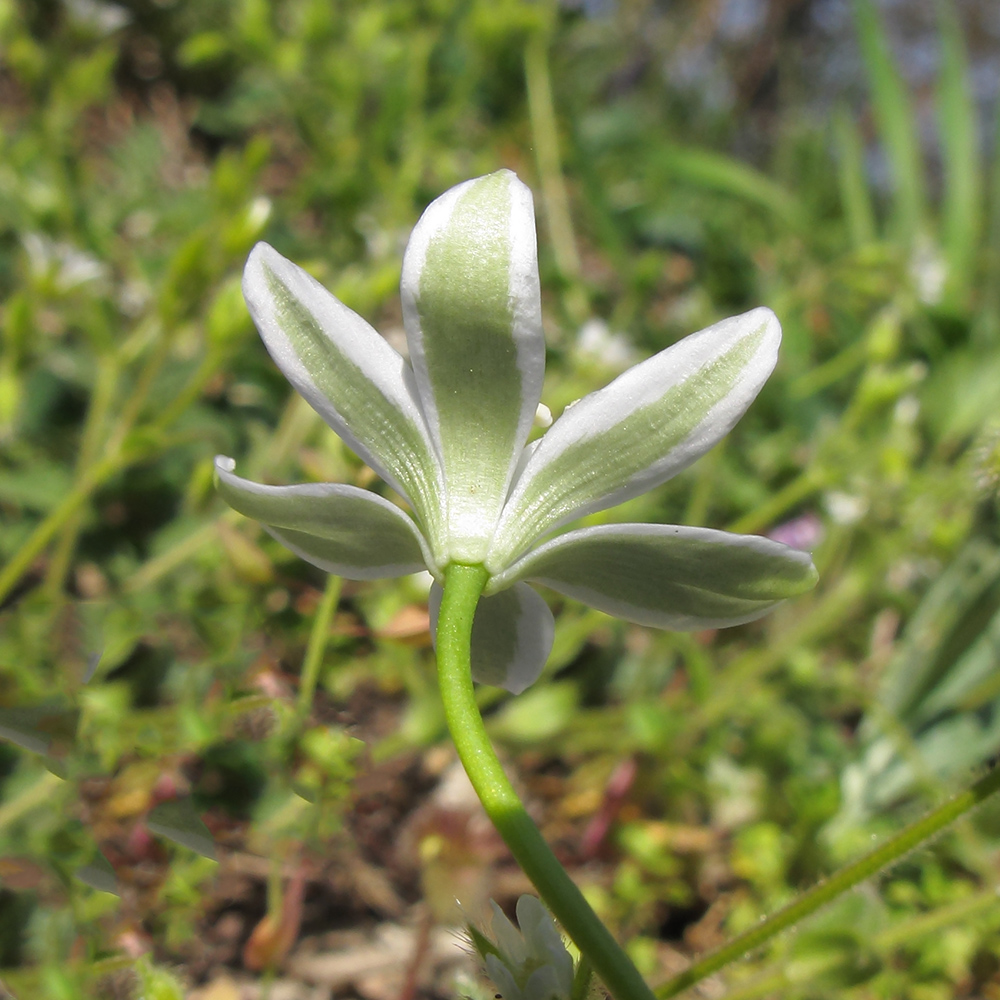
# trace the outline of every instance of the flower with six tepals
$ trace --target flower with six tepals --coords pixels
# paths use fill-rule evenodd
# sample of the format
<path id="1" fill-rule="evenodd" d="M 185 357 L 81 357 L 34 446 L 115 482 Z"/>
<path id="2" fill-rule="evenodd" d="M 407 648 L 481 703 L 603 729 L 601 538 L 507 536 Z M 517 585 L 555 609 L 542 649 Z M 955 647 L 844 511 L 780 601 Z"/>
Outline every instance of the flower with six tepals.
<path id="1" fill-rule="evenodd" d="M 297 266 L 262 242 L 250 254 L 243 281 L 244 295 L 265 345 L 283 374 L 329 425 L 408 505 L 408 511 L 378 493 L 343 484 L 262 485 L 236 476 L 232 458 L 216 458 L 219 489 L 230 506 L 261 523 L 290 550 L 327 572 L 362 581 L 428 570 L 434 576 L 430 608 L 436 617 L 444 571 L 451 562 L 482 565 L 490 574 L 473 623 L 472 668 L 475 679 L 519 693 L 539 676 L 553 642 L 553 616 L 532 582 L 632 622 L 680 631 L 743 624 L 815 584 L 810 556 L 768 539 L 696 527 L 656 524 L 603 524 L 560 532 L 565 524 L 653 489 L 688 466 L 727 434 L 759 392 L 776 361 L 781 329 L 774 314 L 763 307 L 716 323 L 636 365 L 564 411 L 540 438 L 528 441 L 541 395 L 545 361 L 532 195 L 511 171 L 503 170 L 459 184 L 436 199 L 417 222 L 403 259 L 401 291 L 409 359 L 402 357 L 372 327 Z"/>

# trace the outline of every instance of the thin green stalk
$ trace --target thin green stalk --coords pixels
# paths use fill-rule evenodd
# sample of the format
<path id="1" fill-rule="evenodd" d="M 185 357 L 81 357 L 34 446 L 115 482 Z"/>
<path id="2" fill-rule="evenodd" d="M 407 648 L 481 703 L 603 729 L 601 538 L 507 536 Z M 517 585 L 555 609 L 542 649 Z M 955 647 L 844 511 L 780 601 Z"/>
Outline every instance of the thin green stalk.
<path id="1" fill-rule="evenodd" d="M 10 561 L 0 571 L 0 604 L 5 600 L 21 578 L 30 568 L 33 561 L 45 548 L 56 534 L 68 524 L 83 504 L 87 501 L 94 490 L 108 480 L 119 470 L 122 459 L 120 454 L 115 453 L 90 467 L 57 507 L 40 523 Z"/>
<path id="2" fill-rule="evenodd" d="M 117 386 L 120 368 L 116 356 L 110 355 L 100 359 L 94 389 L 81 438 L 76 471 L 77 479 L 81 478 L 99 453 L 102 438 Z M 50 597 L 56 598 L 61 592 L 75 552 L 77 539 L 83 524 L 82 510 L 78 509 L 64 527 L 46 573 L 45 587 Z"/>
<path id="3" fill-rule="evenodd" d="M 125 442 L 141 410 L 153 381 L 169 354 L 169 341 L 163 337 L 141 369 L 134 388 L 125 404 L 105 446 L 103 457 L 82 470 L 74 486 L 62 501 L 36 528 L 14 556 L 0 571 L 0 604 L 4 601 L 34 561 L 59 532 L 71 524 L 78 512 L 94 491 L 135 459 L 136 455 L 125 451 Z"/>
<path id="4" fill-rule="evenodd" d="M 684 516 L 683 524 L 699 524 L 710 523 L 709 518 L 711 504 L 717 489 L 720 462 L 725 446 L 724 442 L 721 442 L 702 457 L 694 476 L 694 483 L 688 501 Z"/>
<path id="5" fill-rule="evenodd" d="M 151 585 L 202 551 L 205 546 L 219 542 L 220 526 L 235 525 L 243 517 L 231 509 L 196 529 L 189 535 L 162 553 L 143 564 L 124 584 L 123 588 L 126 593 L 137 592 Z"/>
<path id="6" fill-rule="evenodd" d="M 794 507 L 819 490 L 825 485 L 827 475 L 823 470 L 813 467 L 807 469 L 775 493 L 759 507 L 737 519 L 727 526 L 727 530 L 738 533 L 755 533 L 773 523 Z"/>
<path id="7" fill-rule="evenodd" d="M 212 351 L 202 359 L 193 375 L 160 413 L 148 425 L 152 433 L 162 432 L 187 412 L 198 400 L 206 386 L 222 365 L 226 358 L 224 352 Z"/>
<path id="8" fill-rule="evenodd" d="M 159 342 L 155 343 L 149 355 L 140 369 L 132 392 L 124 403 L 109 444 L 109 451 L 119 447 L 139 417 L 156 377 L 169 357 L 171 341 L 159 331 Z"/>
<path id="9" fill-rule="evenodd" d="M 48 574 L 49 587 L 64 577 L 75 541 L 81 509 L 95 491 L 117 473 L 142 456 L 143 452 L 128 449 L 126 441 L 140 415 L 155 377 L 169 357 L 170 340 L 162 337 L 140 369 L 135 385 L 105 443 L 102 458 L 85 462 L 82 453 L 76 483 L 60 504 L 40 523 L 14 556 L 0 571 L 0 604 L 4 601 L 34 561 L 61 531 L 65 534 L 53 560 L 54 567 Z M 206 358 L 174 403 L 148 426 L 155 433 L 162 433 L 196 397 L 219 362 L 221 355 Z M 105 411 L 118 374 L 118 361 L 116 357 L 103 374 L 106 384 L 103 388 L 100 381 L 94 392 L 103 399 L 97 409 Z M 99 412 L 100 420 L 94 421 L 93 434 L 96 443 L 105 422 L 105 413 Z"/>
<path id="10" fill-rule="evenodd" d="M 870 942 L 871 951 L 885 961 L 897 947 L 912 946 L 922 938 L 958 923 L 964 923 L 986 911 L 993 911 L 993 924 L 997 922 L 998 889 L 992 887 L 951 904 L 900 922 L 891 928 L 876 935 Z M 825 959 L 818 957 L 812 960 L 806 975 L 785 959 L 779 960 L 776 971 L 767 972 L 750 983 L 726 992 L 721 1000 L 758 1000 L 763 997 L 782 996 L 781 990 L 796 987 L 800 990 L 840 964 L 843 956 L 835 953 Z"/>
<path id="11" fill-rule="evenodd" d="M 305 718 L 311 709 L 320 669 L 329 636 L 330 625 L 338 603 L 341 590 L 341 577 L 330 574 L 327 579 L 325 590 L 313 621 L 300 679 L 297 707 L 300 718 Z"/>
<path id="12" fill-rule="evenodd" d="M 270 438 L 268 445 L 259 458 L 250 460 L 250 476 L 263 474 L 263 470 L 284 464 L 320 421 L 319 416 L 301 397 L 293 393 L 274 433 Z M 218 541 L 219 524 L 237 524 L 243 517 L 230 509 L 216 518 L 196 529 L 186 538 L 139 568 L 125 584 L 125 592 L 136 592 L 156 582 L 203 549 L 205 544 Z"/>
<path id="13" fill-rule="evenodd" d="M 813 605 L 768 644 L 742 654 L 725 668 L 726 684 L 716 684 L 708 701 L 697 708 L 688 723 L 687 740 L 696 741 L 711 727 L 738 710 L 745 701 L 745 693 L 766 674 L 780 665 L 792 650 L 818 641 L 831 632 L 841 627 L 868 592 L 867 578 L 861 572 L 844 574 L 831 589 L 821 593 Z"/>
<path id="14" fill-rule="evenodd" d="M 581 263 L 563 173 L 558 141 L 558 126 L 552 92 L 549 64 L 549 33 L 538 29 L 528 40 L 524 52 L 525 76 L 532 139 L 541 182 L 544 211 L 557 267 L 562 277 L 570 286 L 566 298 L 566 306 L 573 320 L 582 323 L 590 310 L 580 283 Z"/>
<path id="15" fill-rule="evenodd" d="M 437 632 L 438 673 L 446 720 L 460 758 L 485 810 L 512 853 L 558 921 L 616 1000 L 653 1000 L 653 995 L 633 964 L 585 900 L 528 815 L 501 766 L 487 734 L 474 695 L 470 666 L 470 647 L 473 617 L 488 575 L 482 566 L 451 564 L 447 570 Z"/>
<path id="16" fill-rule="evenodd" d="M 910 825 L 882 845 L 815 886 L 769 918 L 698 961 L 657 989 L 656 996 L 661 1000 L 673 997 L 764 944 L 880 871 L 890 866 L 907 854 L 934 837 L 956 820 L 977 806 L 1000 789 L 1000 768 L 993 768 L 969 788 Z"/>
<path id="17" fill-rule="evenodd" d="M 569 207 L 569 201 L 562 174 L 561 159 L 558 144 L 558 125 L 554 109 L 548 61 L 548 34 L 537 30 L 528 40 L 525 51 L 525 73 L 533 142 L 542 184 L 543 202 L 557 265 L 562 276 L 568 280 L 578 279 L 580 272 L 580 262 Z"/>
<path id="18" fill-rule="evenodd" d="M 575 971 L 571 995 L 571 1000 L 588 1000 L 592 992 L 592 970 L 589 961 L 586 956 L 581 956 Z"/>
<path id="19" fill-rule="evenodd" d="M 805 400 L 852 374 L 858 369 L 864 366 L 868 358 L 869 347 L 864 339 L 859 339 L 826 361 L 817 365 L 795 379 L 790 386 L 790 397 L 796 400 Z"/>

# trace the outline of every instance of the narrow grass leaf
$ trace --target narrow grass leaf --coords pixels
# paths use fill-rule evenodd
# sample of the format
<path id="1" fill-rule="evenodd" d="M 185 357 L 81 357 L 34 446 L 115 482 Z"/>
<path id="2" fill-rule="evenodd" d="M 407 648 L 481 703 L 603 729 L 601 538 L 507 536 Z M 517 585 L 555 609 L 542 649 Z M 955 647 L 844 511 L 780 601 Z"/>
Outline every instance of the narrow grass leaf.
<path id="1" fill-rule="evenodd" d="M 185 798 L 180 800 L 162 802 L 151 810 L 146 819 L 146 825 L 152 833 L 170 840 L 212 860 L 218 860 L 213 837 L 197 812 L 191 799 Z"/>
<path id="2" fill-rule="evenodd" d="M 787 226 L 794 229 L 801 229 L 805 224 L 806 213 L 795 195 L 782 186 L 751 167 L 732 158 L 712 151 L 690 148 L 670 147 L 657 157 L 656 165 L 672 182 L 681 181 L 731 196 L 765 209 Z"/>
<path id="3" fill-rule="evenodd" d="M 851 242 L 856 248 L 874 242 L 877 234 L 876 219 L 865 164 L 863 141 L 856 124 L 845 107 L 840 106 L 835 113 L 833 120 L 835 145 L 837 149 L 837 174 L 842 207 L 845 215 Z"/>
<path id="4" fill-rule="evenodd" d="M 894 181 L 893 214 L 898 237 L 905 243 L 912 244 L 924 224 L 926 199 L 923 167 L 915 115 L 905 83 L 892 56 L 884 27 L 872 0 L 854 0 L 854 18 L 870 84 L 876 120 Z"/>
<path id="5" fill-rule="evenodd" d="M 965 304 L 974 277 L 975 263 L 979 256 L 982 212 L 982 167 L 977 132 L 975 103 L 971 89 L 969 61 L 961 29 L 953 5 L 947 0 L 941 0 L 938 6 L 942 60 L 937 96 L 944 171 L 942 214 L 943 241 L 948 270 L 945 292 L 947 303 L 960 308 Z"/>

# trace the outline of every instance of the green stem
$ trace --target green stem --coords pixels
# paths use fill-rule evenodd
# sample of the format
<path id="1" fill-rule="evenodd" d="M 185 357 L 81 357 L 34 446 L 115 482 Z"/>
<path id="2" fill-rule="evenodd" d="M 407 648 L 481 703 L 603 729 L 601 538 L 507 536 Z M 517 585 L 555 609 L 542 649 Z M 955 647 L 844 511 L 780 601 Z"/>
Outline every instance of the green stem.
<path id="1" fill-rule="evenodd" d="M 437 632 L 438 672 L 446 719 L 459 755 L 472 784 L 487 813 L 514 856 L 552 912 L 616 1000 L 653 1000 L 653 995 L 631 961 L 604 926 L 552 852 L 525 809 L 504 772 L 489 740 L 476 702 L 470 668 L 470 645 L 474 613 L 489 574 L 482 566 L 451 564 L 447 570 Z"/>
<path id="2" fill-rule="evenodd" d="M 727 530 L 736 533 L 756 533 L 778 520 L 792 508 L 806 499 L 825 485 L 827 477 L 825 471 L 810 467 L 775 493 L 760 506 L 727 525 Z"/>
<path id="3" fill-rule="evenodd" d="M 569 207 L 569 201 L 562 174 L 561 159 L 558 144 L 558 127 L 552 95 L 548 59 L 548 36 L 536 31 L 528 40 L 525 51 L 525 63 L 527 90 L 532 136 L 542 184 L 543 201 L 557 266 L 564 279 L 571 281 L 578 279 L 581 267 Z"/>
<path id="4" fill-rule="evenodd" d="M 119 365 L 116 355 L 99 359 L 96 379 L 81 438 L 76 473 L 77 479 L 81 478 L 99 453 L 102 437 L 117 387 L 119 374 Z M 62 592 L 66 577 L 71 567 L 77 540 L 84 521 L 81 506 L 65 524 L 46 573 L 45 587 L 49 597 L 56 600 Z"/>
<path id="5" fill-rule="evenodd" d="M 206 545 L 218 543 L 221 527 L 238 523 L 242 516 L 230 509 L 200 527 L 170 548 L 145 563 L 124 582 L 123 589 L 125 593 L 135 593 L 153 584 L 197 554 L 203 551 Z"/>
<path id="6" fill-rule="evenodd" d="M 988 925 L 991 929 L 997 925 L 998 890 L 992 887 L 957 902 L 900 922 L 895 926 L 874 936 L 870 941 L 870 950 L 885 963 L 891 960 L 893 950 L 904 945 L 912 946 L 923 937 L 958 923 L 965 923 L 986 911 L 993 911 Z M 780 962 L 780 968 L 765 974 L 751 983 L 726 992 L 723 1000 L 759 1000 L 764 997 L 783 996 L 783 991 L 796 988 L 800 996 L 804 987 L 815 982 L 828 971 L 835 969 L 842 961 L 842 956 L 835 953 L 811 960 L 806 968 L 784 961 Z"/>
<path id="7" fill-rule="evenodd" d="M 36 558 L 41 554 L 57 534 L 71 525 L 78 512 L 97 489 L 132 461 L 144 454 L 141 450 L 130 454 L 126 448 L 126 439 L 139 415 L 155 377 L 169 356 L 169 340 L 161 336 L 161 340 L 140 370 L 135 386 L 105 444 L 103 457 L 81 470 L 73 487 L 63 500 L 36 528 L 14 556 L 0 571 L 0 605 L 6 599 Z"/>
<path id="8" fill-rule="evenodd" d="M 119 471 L 122 460 L 120 454 L 116 453 L 89 467 L 63 500 L 35 529 L 11 560 L 0 571 L 0 604 L 6 599 L 25 573 L 29 570 L 35 558 L 39 556 L 56 534 L 66 526 L 95 490 Z"/>
<path id="9" fill-rule="evenodd" d="M 319 672 L 329 636 L 330 624 L 338 603 L 341 589 L 341 577 L 329 574 L 323 596 L 314 618 L 301 674 L 297 706 L 299 716 L 304 719 L 311 709 Z"/>
<path id="10" fill-rule="evenodd" d="M 532 34 L 526 44 L 524 56 L 526 85 L 531 132 L 541 183 L 544 212 L 558 271 L 568 286 L 565 301 L 567 310 L 574 321 L 583 323 L 590 311 L 585 292 L 580 282 L 581 264 L 563 172 L 558 139 L 558 124 L 552 92 L 549 62 L 549 30 L 542 28 Z"/>
<path id="11" fill-rule="evenodd" d="M 769 918 L 698 961 L 657 989 L 656 996 L 661 1000 L 674 996 L 757 948 L 802 920 L 932 838 L 960 817 L 974 808 L 1000 789 L 1000 767 L 991 770 L 968 789 L 943 804 L 910 825 L 882 845 L 815 886 Z"/>
<path id="12" fill-rule="evenodd" d="M 590 963 L 586 956 L 581 955 L 575 971 L 571 995 L 571 1000 L 587 1000 L 592 994 L 592 971 Z"/>

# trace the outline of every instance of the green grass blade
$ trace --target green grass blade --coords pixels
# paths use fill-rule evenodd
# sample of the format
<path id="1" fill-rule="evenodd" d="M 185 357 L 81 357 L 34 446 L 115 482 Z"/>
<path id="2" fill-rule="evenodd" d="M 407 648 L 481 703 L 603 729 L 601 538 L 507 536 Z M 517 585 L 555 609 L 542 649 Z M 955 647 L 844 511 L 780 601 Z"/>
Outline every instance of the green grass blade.
<path id="1" fill-rule="evenodd" d="M 995 137 L 988 183 L 989 189 L 986 228 L 986 244 L 983 264 L 982 303 L 975 320 L 974 333 L 977 346 L 994 345 L 1000 337 L 1000 103 L 998 103 L 995 124 Z"/>
<path id="2" fill-rule="evenodd" d="M 937 96 L 944 171 L 944 186 L 942 202 L 942 238 L 948 269 L 946 300 L 959 307 L 965 302 L 972 283 L 974 263 L 979 252 L 982 186 L 982 169 L 977 135 L 975 106 L 970 84 L 968 59 L 960 25 L 950 0 L 941 0 L 938 6 L 942 60 Z"/>
<path id="3" fill-rule="evenodd" d="M 706 150 L 671 147 L 659 159 L 659 166 L 673 180 L 679 180 L 735 197 L 765 209 L 793 229 L 802 229 L 805 225 L 805 211 L 795 195 L 753 168 L 727 156 Z"/>
<path id="4" fill-rule="evenodd" d="M 877 233 L 875 215 L 865 169 L 863 141 L 858 128 L 845 107 L 839 107 L 834 116 L 834 137 L 838 162 L 838 182 L 842 204 L 852 245 L 858 247 L 875 241 Z"/>
<path id="5" fill-rule="evenodd" d="M 905 243 L 912 243 L 922 227 L 925 217 L 926 196 L 922 161 L 914 113 L 907 89 L 894 61 L 881 20 L 871 0 L 854 0 L 854 16 L 863 57 L 868 71 L 876 120 L 894 181 L 893 216 L 898 238 Z"/>

